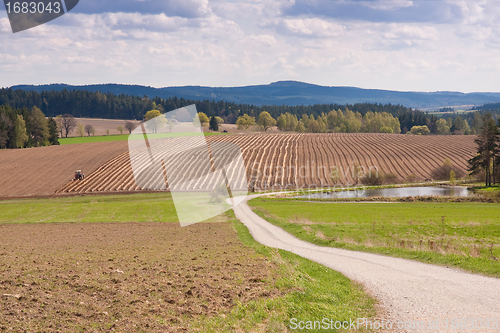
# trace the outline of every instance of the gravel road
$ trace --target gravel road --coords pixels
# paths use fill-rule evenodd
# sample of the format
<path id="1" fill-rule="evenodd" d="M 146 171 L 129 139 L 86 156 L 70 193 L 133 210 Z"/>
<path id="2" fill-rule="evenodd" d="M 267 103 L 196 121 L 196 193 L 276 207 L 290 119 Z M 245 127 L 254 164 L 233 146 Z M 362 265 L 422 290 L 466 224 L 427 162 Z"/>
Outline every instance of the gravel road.
<path id="1" fill-rule="evenodd" d="M 352 280 L 362 283 L 372 295 L 377 298 L 385 313 L 384 319 L 392 321 L 392 330 L 387 329 L 389 323 L 378 320 L 378 324 L 385 326 L 378 332 L 500 332 L 500 279 L 486 277 L 467 273 L 454 269 L 421 263 L 414 261 L 373 254 L 319 246 L 300 240 L 256 215 L 245 201 L 234 208 L 237 218 L 248 228 L 254 239 L 264 245 L 289 251 L 338 271 Z M 320 320 L 323 318 L 304 318 L 308 320 Z M 260 195 L 252 195 L 249 200 Z M 378 325 L 373 320 L 372 325 Z"/>

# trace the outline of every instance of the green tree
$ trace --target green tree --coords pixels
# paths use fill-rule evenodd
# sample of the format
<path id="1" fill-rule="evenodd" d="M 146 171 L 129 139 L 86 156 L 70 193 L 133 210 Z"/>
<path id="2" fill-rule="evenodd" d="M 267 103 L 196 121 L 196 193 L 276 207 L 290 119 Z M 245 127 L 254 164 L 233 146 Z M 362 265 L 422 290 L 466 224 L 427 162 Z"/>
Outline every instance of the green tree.
<path id="1" fill-rule="evenodd" d="M 121 133 L 119 134 L 123 134 L 124 128 L 122 125 L 119 125 L 117 128 L 117 130 Z"/>
<path id="2" fill-rule="evenodd" d="M 15 121 L 14 128 L 14 133 L 15 137 L 14 141 L 16 149 L 17 148 L 22 148 L 28 140 L 28 136 L 26 132 L 26 125 L 24 119 L 22 115 L 18 114 Z"/>
<path id="3" fill-rule="evenodd" d="M 77 126 L 77 131 L 76 129 L 77 135 L 80 135 L 78 136 L 83 137 L 85 133 L 85 128 L 83 124 L 82 123 L 78 123 Z"/>
<path id="4" fill-rule="evenodd" d="M 382 133 L 394 133 L 394 132 L 393 128 L 392 128 L 388 126 L 381 126 L 379 132 Z"/>
<path id="5" fill-rule="evenodd" d="M 217 131 L 219 130 L 219 126 L 217 120 L 215 116 L 213 116 L 210 118 L 209 125 L 209 129 L 213 131 Z"/>
<path id="6" fill-rule="evenodd" d="M 285 115 L 286 121 L 286 126 L 285 130 L 288 131 L 295 131 L 296 128 L 298 123 L 298 120 L 296 115 L 293 115 L 287 112 Z"/>
<path id="7" fill-rule="evenodd" d="M 51 116 L 48 120 L 49 138 L 48 136 L 49 144 L 52 145 L 57 145 L 61 144 L 59 142 L 58 127 L 56 122 Z"/>
<path id="8" fill-rule="evenodd" d="M 299 121 L 296 126 L 295 131 L 299 133 L 304 133 L 305 131 L 305 127 L 302 121 Z"/>
<path id="9" fill-rule="evenodd" d="M 456 181 L 455 176 L 455 172 L 456 171 L 452 170 L 451 169 L 450 174 L 449 180 L 450 184 L 455 184 Z"/>
<path id="10" fill-rule="evenodd" d="M 467 120 L 459 116 L 457 116 L 453 121 L 452 132 L 457 135 L 461 135 L 465 134 L 465 135 L 469 134 L 470 128 L 468 123 Z"/>
<path id="11" fill-rule="evenodd" d="M 14 129 L 14 123 L 9 116 L 5 113 L 0 112 L 0 149 L 10 148 L 9 147 L 9 143 L 10 145 L 12 144 L 12 140 Z"/>
<path id="12" fill-rule="evenodd" d="M 198 118 L 202 126 L 206 126 L 209 122 L 209 119 L 207 115 L 203 112 L 199 112 L 198 114 Z"/>
<path id="13" fill-rule="evenodd" d="M 319 123 L 313 116 L 313 118 L 309 120 L 307 128 L 306 127 L 307 132 L 315 133 L 319 133 L 321 132 L 321 128 Z"/>
<path id="14" fill-rule="evenodd" d="M 49 130 L 47 120 L 45 116 L 41 110 L 34 105 L 28 116 L 29 124 L 30 137 L 32 138 L 32 145 L 37 147 L 42 146 L 49 145 Z"/>
<path id="15" fill-rule="evenodd" d="M 224 124 L 224 122 L 223 118 L 219 117 L 220 116 L 215 116 L 215 118 L 217 122 L 217 123 L 220 127 L 221 124 Z"/>
<path id="16" fill-rule="evenodd" d="M 468 161 L 470 166 L 469 170 L 472 176 L 483 171 L 485 175 L 485 186 L 491 186 L 492 182 L 496 184 L 496 166 L 498 162 L 499 154 L 499 147 L 500 137 L 499 130 L 491 114 L 483 116 L 482 122 L 483 124 L 480 133 L 475 140 L 477 147 L 477 155 Z"/>
<path id="17" fill-rule="evenodd" d="M 158 130 L 166 124 L 166 120 L 159 110 L 154 109 L 149 111 L 145 114 L 144 119 L 147 122 L 146 125 L 153 133 L 157 133 Z"/>
<path id="18" fill-rule="evenodd" d="M 305 128 L 307 128 L 309 120 L 310 119 L 308 115 L 306 114 L 302 114 L 301 121 L 303 124 Z"/>
<path id="19" fill-rule="evenodd" d="M 154 109 L 149 111 L 145 114 L 144 119 L 146 121 L 148 121 L 160 116 L 161 114 L 159 110 Z"/>
<path id="20" fill-rule="evenodd" d="M 417 135 L 428 135 L 430 132 L 429 128 L 425 125 L 421 126 L 413 126 L 410 131 L 412 134 Z"/>
<path id="21" fill-rule="evenodd" d="M 479 112 L 475 112 L 473 118 L 472 124 L 472 128 L 475 132 L 475 134 L 479 134 L 480 133 L 482 128 L 483 122 L 482 118 Z"/>
<path id="22" fill-rule="evenodd" d="M 285 115 L 283 114 L 281 114 L 276 120 L 276 124 L 277 128 L 281 131 L 285 131 L 287 127 L 287 120 Z"/>
<path id="23" fill-rule="evenodd" d="M 245 114 L 237 118 L 236 124 L 239 130 L 243 129 L 246 130 L 251 126 L 256 125 L 255 118 L 250 116 L 246 114 Z"/>
<path id="24" fill-rule="evenodd" d="M 276 125 L 276 120 L 266 111 L 264 111 L 260 113 L 257 123 L 260 126 L 265 130 L 263 131 L 267 131 L 267 129 Z"/>
<path id="25" fill-rule="evenodd" d="M 436 122 L 437 134 L 444 135 L 450 134 L 450 128 L 448 125 L 446 120 L 441 118 L 437 121 Z"/>

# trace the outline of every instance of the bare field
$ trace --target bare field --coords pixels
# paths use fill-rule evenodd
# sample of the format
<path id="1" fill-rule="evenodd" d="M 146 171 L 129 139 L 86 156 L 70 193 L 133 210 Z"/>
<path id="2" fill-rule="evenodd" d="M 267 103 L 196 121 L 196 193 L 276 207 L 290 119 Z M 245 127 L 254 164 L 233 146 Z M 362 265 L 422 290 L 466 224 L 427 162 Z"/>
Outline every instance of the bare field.
<path id="1" fill-rule="evenodd" d="M 45 147 L 9 150 L 0 150 L 0 198 L 7 197 L 39 196 L 54 195 L 56 191 L 73 178 L 75 170 L 82 169 L 87 176 L 111 159 L 127 150 L 127 141 L 123 142 L 108 142 Z"/>
<path id="2" fill-rule="evenodd" d="M 368 170 L 373 167 L 385 173 L 391 173 L 403 182 L 409 175 L 414 174 L 417 180 L 424 180 L 431 177 L 432 170 L 441 165 L 447 157 L 454 165 L 466 172 L 468 159 L 475 153 L 474 136 L 423 136 L 388 134 L 272 134 L 269 135 L 247 135 L 206 137 L 210 145 L 216 142 L 232 142 L 240 147 L 246 164 L 247 180 L 255 183 L 255 188 L 265 188 L 275 190 L 298 187 L 331 186 L 335 185 L 330 176 L 333 168 L 337 168 L 340 176 L 339 183 L 352 184 L 356 182 L 353 177 L 352 169 L 356 164 Z M 58 193 L 82 193 L 128 191 L 140 190 L 135 183 L 128 152 L 123 153 L 108 161 L 83 181 L 69 183 L 59 189 Z M 151 170 L 151 183 L 163 178 L 162 168 Z M 144 155 L 144 166 L 149 162 L 148 155 Z M 179 163 L 182 161 L 166 161 L 166 163 Z"/>
<path id="3" fill-rule="evenodd" d="M 84 118 L 75 118 L 76 122 L 83 124 L 84 126 L 89 125 L 93 126 L 95 131 L 95 136 L 107 135 L 106 130 L 109 130 L 109 135 L 116 135 L 121 134 L 117 129 L 118 126 L 123 126 L 125 129 L 125 122 L 130 121 L 137 125 L 140 124 L 140 121 L 130 120 L 106 119 Z M 78 136 L 75 128 L 67 137 L 74 137 Z M 123 134 L 128 134 L 128 130 L 124 129 Z M 84 134 L 87 136 L 87 133 Z"/>
<path id="4" fill-rule="evenodd" d="M 111 331 L 130 332 L 186 332 L 191 323 L 227 312 L 236 304 L 262 298 L 272 298 L 280 296 L 280 291 L 272 287 L 277 268 L 274 264 L 239 241 L 231 223 L 205 223 L 184 228 L 172 223 L 103 223 L 99 224 L 5 224 L 0 226 L 0 331 L 13 329 L 17 331 L 42 332 Z"/>

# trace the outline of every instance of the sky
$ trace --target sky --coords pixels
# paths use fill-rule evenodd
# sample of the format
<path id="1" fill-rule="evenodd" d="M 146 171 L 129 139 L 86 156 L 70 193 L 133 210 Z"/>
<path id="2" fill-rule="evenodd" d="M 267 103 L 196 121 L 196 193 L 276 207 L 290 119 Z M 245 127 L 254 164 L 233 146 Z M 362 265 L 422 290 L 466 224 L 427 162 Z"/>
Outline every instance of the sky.
<path id="1" fill-rule="evenodd" d="M 80 0 L 79 4 L 69 13 L 44 25 L 13 34 L 4 8 L 0 4 L 0 87 L 22 84 L 47 84 L 51 83 L 90 84 L 110 83 L 137 84 L 156 87 L 193 85 L 216 86 L 242 86 L 292 80 L 328 86 L 348 86 L 405 91 L 500 91 L 500 2 L 496 0 L 285 0 Z"/>

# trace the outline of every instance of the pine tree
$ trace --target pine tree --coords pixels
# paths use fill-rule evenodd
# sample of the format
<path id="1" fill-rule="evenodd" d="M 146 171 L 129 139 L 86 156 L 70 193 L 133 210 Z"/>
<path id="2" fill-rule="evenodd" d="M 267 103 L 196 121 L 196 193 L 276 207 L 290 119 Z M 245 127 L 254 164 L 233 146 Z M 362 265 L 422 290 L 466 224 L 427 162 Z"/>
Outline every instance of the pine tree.
<path id="1" fill-rule="evenodd" d="M 475 140 L 475 142 L 478 146 L 476 156 L 469 160 L 470 167 L 469 170 L 472 174 L 477 174 L 483 170 L 485 174 L 485 185 L 491 187 L 492 183 L 496 183 L 496 166 L 497 166 L 500 153 L 500 132 L 491 114 L 488 114 L 483 117 L 483 123 L 480 133 Z"/>
<path id="2" fill-rule="evenodd" d="M 48 122 L 49 136 L 48 138 L 50 145 L 57 145 L 61 144 L 59 142 L 58 127 L 56 121 L 52 118 L 48 118 Z"/>
<path id="3" fill-rule="evenodd" d="M 219 126 L 217 120 L 215 116 L 212 116 L 210 119 L 209 125 L 209 129 L 213 131 L 217 131 L 219 130 Z"/>

